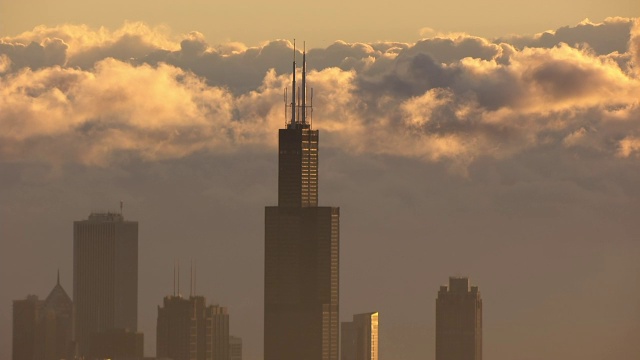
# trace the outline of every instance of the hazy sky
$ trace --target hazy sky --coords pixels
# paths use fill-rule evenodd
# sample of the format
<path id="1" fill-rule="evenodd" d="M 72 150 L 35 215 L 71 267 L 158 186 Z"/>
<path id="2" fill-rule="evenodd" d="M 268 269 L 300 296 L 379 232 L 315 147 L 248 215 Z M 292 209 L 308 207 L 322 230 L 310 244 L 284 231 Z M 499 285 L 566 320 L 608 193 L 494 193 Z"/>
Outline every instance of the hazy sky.
<path id="1" fill-rule="evenodd" d="M 79 2 L 2 1 L 0 11 L 0 360 L 11 357 L 11 301 L 35 293 L 44 298 L 55 284 L 56 269 L 60 268 L 63 287 L 72 295 L 72 221 L 84 219 L 94 210 L 116 210 L 123 199 L 125 218 L 140 221 L 139 322 L 148 355 L 154 355 L 157 307 L 172 290 L 174 260 L 198 262 L 198 291 L 213 302 L 230 307 L 232 334 L 243 337 L 246 360 L 260 360 L 262 353 L 264 207 L 277 202 L 277 130 L 284 123 L 283 89 L 290 84 L 292 45 L 286 38 L 307 39 L 310 86 L 315 89 L 313 126 L 320 130 L 320 204 L 341 206 L 341 318 L 346 321 L 359 312 L 380 311 L 380 356 L 389 360 L 434 359 L 434 308 L 438 288 L 452 275 L 468 275 L 484 299 L 484 357 L 495 360 L 635 359 L 640 351 L 640 221 L 640 29 L 636 4 L 625 2 L 583 2 L 576 11 L 574 2 L 501 3 L 495 2 L 403 3 L 364 9 L 364 2 L 270 3 L 191 1 Z"/>
<path id="2" fill-rule="evenodd" d="M 611 1 L 585 0 L 578 3 L 571 0 L 510 1 L 498 0 L 418 1 L 420 0 L 374 2 L 362 0 L 291 1 L 287 0 L 256 1 L 228 0 L 62 0 L 58 1 L 38 0 L 8 1 L 2 0 L 0 4 L 0 33 L 13 35 L 42 24 L 55 25 L 66 23 L 86 24 L 95 27 L 103 26 L 114 28 L 121 26 L 124 21 L 143 21 L 153 26 L 166 25 L 179 34 L 195 30 L 204 34 L 211 44 L 237 40 L 249 45 L 280 38 L 306 39 L 312 46 L 326 46 L 337 40 L 367 42 L 384 40 L 397 41 L 414 41 L 419 38 L 422 29 L 429 28 L 443 32 L 467 32 L 475 35 L 493 37 L 511 34 L 531 34 L 577 23 L 587 18 L 597 22 L 611 16 L 635 17 L 639 12 L 637 0 L 619 0 Z"/>

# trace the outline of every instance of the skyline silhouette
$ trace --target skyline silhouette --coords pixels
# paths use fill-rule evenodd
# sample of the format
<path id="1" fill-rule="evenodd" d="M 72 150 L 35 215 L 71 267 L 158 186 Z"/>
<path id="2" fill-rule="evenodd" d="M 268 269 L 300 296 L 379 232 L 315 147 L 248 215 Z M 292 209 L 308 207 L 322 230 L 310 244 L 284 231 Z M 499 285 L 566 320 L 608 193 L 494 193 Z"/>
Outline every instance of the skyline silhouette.
<path id="1" fill-rule="evenodd" d="M 341 322 L 364 310 L 374 309 L 384 315 L 380 333 L 380 356 L 387 360 L 435 358 L 435 298 L 438 287 L 451 275 L 468 275 L 481 286 L 484 301 L 483 350 L 485 359 L 572 359 L 629 358 L 640 352 L 634 333 L 640 332 L 639 229 L 635 215 L 640 209 L 638 146 L 640 27 L 635 19 L 611 18 L 601 23 L 582 22 L 541 36 L 510 36 L 488 39 L 465 34 L 429 35 L 415 42 L 335 43 L 329 46 L 308 48 L 309 80 L 315 89 L 315 127 L 323 132 L 321 203 L 341 205 Z M 87 27 L 44 27 L 16 36 L 5 36 L 0 47 L 0 124 L 5 130 L 0 136 L 0 280 L 4 289 L 0 297 L 0 358 L 10 357 L 10 302 L 30 294 L 44 295 L 51 289 L 51 273 L 60 267 L 63 286 L 71 294 L 72 221 L 123 199 L 127 216 L 140 222 L 138 330 L 145 333 L 145 353 L 153 354 L 156 307 L 170 290 L 174 258 L 197 260 L 201 279 L 213 279 L 198 288 L 209 301 L 226 305 L 233 316 L 230 332 L 243 338 L 243 358 L 250 360 L 262 359 L 263 205 L 276 203 L 277 175 L 276 130 L 283 125 L 282 92 L 290 80 L 291 42 L 279 39 L 252 48 L 236 44 L 211 45 L 202 34 L 168 35 L 141 23 L 101 32 Z"/>

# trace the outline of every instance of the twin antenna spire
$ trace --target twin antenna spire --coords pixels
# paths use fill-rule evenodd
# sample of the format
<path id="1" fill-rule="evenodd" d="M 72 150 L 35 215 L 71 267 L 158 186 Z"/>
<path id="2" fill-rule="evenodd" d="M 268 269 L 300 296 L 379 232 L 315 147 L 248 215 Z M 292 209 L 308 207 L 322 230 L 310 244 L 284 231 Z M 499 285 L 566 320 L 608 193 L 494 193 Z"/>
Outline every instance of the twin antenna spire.
<path id="1" fill-rule="evenodd" d="M 173 293 L 173 297 L 177 296 L 181 297 L 180 290 L 180 266 L 179 261 L 174 261 L 174 266 Z M 197 262 L 194 267 L 194 262 L 192 259 L 191 263 L 191 267 L 190 290 L 190 297 L 196 296 L 196 284 L 197 266 Z M 177 294 L 176 291 L 176 283 L 177 285 Z M 176 266 L 177 268 L 177 274 L 176 271 Z"/>
<path id="2" fill-rule="evenodd" d="M 289 128 L 294 128 L 298 126 L 307 127 L 311 127 L 312 115 L 313 88 L 311 88 L 310 101 L 308 106 L 306 102 L 307 98 L 306 91 L 306 43 L 303 47 L 302 81 L 301 89 L 296 87 L 296 75 L 297 71 L 296 62 L 296 53 L 295 38 L 293 44 L 294 49 L 293 56 L 292 91 L 291 98 L 291 102 L 287 105 L 287 89 L 285 88 L 284 98 L 285 106 L 285 126 Z M 287 123 L 287 110 L 290 106 L 291 110 L 291 115 L 290 122 Z M 309 110 L 309 123 L 307 123 L 307 107 Z M 299 90 L 298 96 L 296 96 L 296 90 Z"/>

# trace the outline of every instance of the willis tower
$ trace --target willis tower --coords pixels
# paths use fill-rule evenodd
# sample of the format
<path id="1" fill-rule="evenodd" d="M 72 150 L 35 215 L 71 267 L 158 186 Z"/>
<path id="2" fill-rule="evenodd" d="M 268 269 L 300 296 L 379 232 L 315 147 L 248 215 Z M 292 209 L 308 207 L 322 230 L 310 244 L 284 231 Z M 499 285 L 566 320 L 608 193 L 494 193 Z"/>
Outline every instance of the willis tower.
<path id="1" fill-rule="evenodd" d="M 278 205 L 265 207 L 265 272 L 264 295 L 264 360 L 338 360 L 339 297 L 339 207 L 318 206 L 318 158 L 319 130 L 312 130 L 312 105 L 307 105 L 306 82 L 306 52 L 303 52 L 302 85 L 296 98 L 296 66 L 294 45 L 293 82 L 290 104 L 285 104 L 285 128 L 279 130 Z M 290 118 L 286 115 L 287 111 L 291 111 Z"/>

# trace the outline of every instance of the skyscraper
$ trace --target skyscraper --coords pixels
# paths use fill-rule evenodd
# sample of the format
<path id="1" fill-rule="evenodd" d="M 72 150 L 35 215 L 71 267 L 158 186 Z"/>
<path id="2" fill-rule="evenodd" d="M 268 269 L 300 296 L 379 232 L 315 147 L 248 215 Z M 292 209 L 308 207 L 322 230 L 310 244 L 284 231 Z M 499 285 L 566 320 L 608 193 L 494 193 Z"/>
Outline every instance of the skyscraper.
<path id="1" fill-rule="evenodd" d="M 13 360 L 54 360 L 70 358 L 72 347 L 72 301 L 60 284 L 59 274 L 56 284 L 45 300 L 39 300 L 37 296 L 31 294 L 24 300 L 17 300 L 13 302 Z"/>
<path id="2" fill-rule="evenodd" d="M 379 315 L 378 311 L 369 313 L 357 314 L 353 316 L 353 321 L 349 322 L 342 322 L 341 327 L 341 360 L 378 360 L 379 336 L 378 337 Z"/>
<path id="3" fill-rule="evenodd" d="M 337 360 L 339 348 L 338 342 L 339 256 L 339 207 L 318 207 L 318 156 L 319 132 L 311 127 L 311 107 L 306 104 L 306 52 L 303 57 L 301 96 L 296 97 L 296 66 L 294 49 L 293 80 L 291 103 L 284 108 L 291 111 L 291 117 L 286 121 L 285 128 L 279 130 L 278 206 L 265 207 L 264 354 L 264 360 Z"/>
<path id="4" fill-rule="evenodd" d="M 156 357 L 161 358 L 165 357 L 175 360 L 229 360 L 230 339 L 229 334 L 229 315 L 226 307 L 215 305 L 206 306 L 206 299 L 201 296 L 190 296 L 189 299 L 174 295 L 164 297 L 163 307 L 158 307 L 156 350 Z"/>
<path id="5" fill-rule="evenodd" d="M 12 360 L 35 360 L 36 336 L 40 311 L 43 302 L 35 295 L 28 295 L 26 299 L 13 301 L 13 318 L 12 341 Z"/>
<path id="6" fill-rule="evenodd" d="M 441 285 L 436 302 L 436 360 L 482 360 L 482 300 L 477 286 L 469 287 L 469 280 L 465 277 L 449 277 L 449 287 Z"/>
<path id="7" fill-rule="evenodd" d="M 38 340 L 36 358 L 43 360 L 55 360 L 69 358 L 72 353 L 72 320 L 73 304 L 71 299 L 63 288 L 60 283 L 60 277 L 58 272 L 57 283 L 44 301 L 40 310 Z"/>
<path id="8" fill-rule="evenodd" d="M 89 342 L 94 333 L 111 332 L 111 330 L 122 329 L 133 333 L 137 332 L 138 238 L 138 223 L 134 221 L 125 221 L 122 213 L 90 213 L 88 220 L 74 221 L 74 278 L 73 296 L 75 317 L 74 338 L 78 347 L 78 355 L 84 356 L 88 355 Z"/>
<path id="9" fill-rule="evenodd" d="M 242 360 L 242 339 L 239 337 L 234 336 L 230 336 L 229 345 L 229 360 Z"/>

